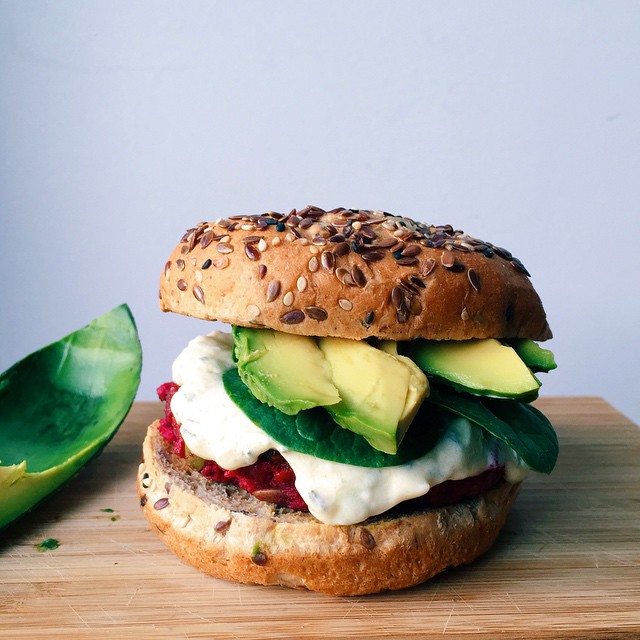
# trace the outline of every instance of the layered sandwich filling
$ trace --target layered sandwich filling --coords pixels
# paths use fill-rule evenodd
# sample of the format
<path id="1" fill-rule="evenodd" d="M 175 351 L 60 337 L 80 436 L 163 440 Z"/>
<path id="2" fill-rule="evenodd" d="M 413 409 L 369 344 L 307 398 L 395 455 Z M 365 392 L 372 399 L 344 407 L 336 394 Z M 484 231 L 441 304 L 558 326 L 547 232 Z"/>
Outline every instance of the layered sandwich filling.
<path id="1" fill-rule="evenodd" d="M 162 434 L 172 442 L 177 453 L 191 459 L 195 467 L 212 480 L 236 484 L 260 498 L 296 509 L 307 509 L 320 521 L 331 524 L 355 524 L 408 500 L 431 495 L 431 505 L 452 501 L 483 491 L 504 476 L 511 482 L 523 480 L 535 459 L 527 450 L 524 457 L 511 446 L 512 435 L 504 436 L 496 408 L 490 420 L 470 399 L 434 393 L 440 407 L 453 403 L 454 409 L 437 409 L 430 403 L 413 414 L 409 431 L 420 436 L 416 457 L 401 448 L 397 454 L 367 458 L 367 465 L 348 462 L 326 442 L 328 432 L 301 430 L 302 420 L 287 421 L 277 409 L 269 408 L 269 418 L 262 418 L 261 403 L 244 390 L 234 393 L 233 387 L 237 364 L 233 357 L 233 337 L 228 333 L 215 332 L 194 339 L 175 361 L 172 372 L 173 382 L 160 388 L 161 398 L 167 401 L 168 412 L 161 426 Z M 296 438 L 281 436 L 284 423 L 297 426 Z M 351 441 L 361 448 L 360 434 Z M 430 420 L 436 414 L 445 420 Z M 487 429 L 478 425 L 485 420 Z"/>

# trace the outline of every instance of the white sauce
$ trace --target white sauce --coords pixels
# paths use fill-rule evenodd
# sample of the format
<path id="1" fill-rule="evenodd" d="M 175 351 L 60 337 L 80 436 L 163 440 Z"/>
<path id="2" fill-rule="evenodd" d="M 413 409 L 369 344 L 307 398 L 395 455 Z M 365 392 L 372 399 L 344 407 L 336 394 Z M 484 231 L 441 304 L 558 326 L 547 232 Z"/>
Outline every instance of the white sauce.
<path id="1" fill-rule="evenodd" d="M 291 466 L 296 476 L 296 488 L 314 516 L 323 523 L 344 525 L 358 523 L 373 515 L 381 513 L 403 501 L 423 495 L 435 484 L 477 475 L 496 462 L 505 465 L 507 478 L 511 481 L 523 479 L 529 470 L 513 451 L 496 440 L 485 436 L 485 432 L 462 417 L 454 421 L 437 445 L 425 456 L 406 464 L 393 467 L 369 468 L 327 461 L 287 449 L 251 422 L 225 393 L 221 374 L 235 366 L 231 356 L 232 338 L 229 333 L 215 332 L 209 335 L 194 338 L 173 364 L 173 379 L 180 387 L 170 404 L 187 446 L 195 455 L 217 462 L 221 467 L 231 470 L 254 463 L 260 454 L 270 449 L 278 450 Z"/>

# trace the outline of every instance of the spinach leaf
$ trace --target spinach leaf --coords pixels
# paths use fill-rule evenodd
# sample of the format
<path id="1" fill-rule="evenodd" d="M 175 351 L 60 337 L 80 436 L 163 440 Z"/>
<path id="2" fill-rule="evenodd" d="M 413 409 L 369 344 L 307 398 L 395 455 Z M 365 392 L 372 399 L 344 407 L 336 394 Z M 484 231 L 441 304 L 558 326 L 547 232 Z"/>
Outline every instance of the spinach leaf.
<path id="1" fill-rule="evenodd" d="M 302 411 L 295 415 L 287 415 L 257 400 L 243 383 L 237 371 L 234 367 L 223 374 L 223 381 L 227 394 L 245 415 L 274 439 L 289 449 L 332 461 L 369 467 L 382 467 L 400 465 L 423 456 L 434 447 L 454 416 L 425 401 L 395 455 L 384 453 L 373 448 L 363 437 L 336 424 L 326 410 L 320 407 Z"/>
<path id="2" fill-rule="evenodd" d="M 558 455 L 558 440 L 552 425 L 544 415 L 532 406 L 517 401 L 482 398 L 452 391 L 432 385 L 429 402 L 463 416 L 477 424 L 515 450 L 529 467 L 543 473 L 550 473 L 554 468 Z"/>

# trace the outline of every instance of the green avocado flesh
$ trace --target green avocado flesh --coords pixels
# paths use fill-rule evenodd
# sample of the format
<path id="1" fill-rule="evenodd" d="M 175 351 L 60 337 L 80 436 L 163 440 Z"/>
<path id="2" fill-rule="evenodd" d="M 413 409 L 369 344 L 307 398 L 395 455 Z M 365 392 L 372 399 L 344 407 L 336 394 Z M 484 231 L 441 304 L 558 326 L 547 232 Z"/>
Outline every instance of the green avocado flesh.
<path id="1" fill-rule="evenodd" d="M 493 339 L 478 339 L 462 341 L 440 341 L 418 340 L 407 343 L 406 353 L 428 376 L 451 385 L 458 390 L 474 394 L 515 399 L 534 399 L 540 386 L 539 382 L 513 348 Z"/>
<path id="2" fill-rule="evenodd" d="M 510 447 L 534 470 L 549 473 L 555 464 L 558 453 L 558 443 L 553 427 L 541 413 L 525 403 L 537 393 L 539 383 L 513 349 L 491 339 L 460 342 L 432 342 L 424 340 L 402 343 L 391 341 L 356 341 L 337 338 L 308 338 L 292 341 L 285 338 L 283 352 L 253 359 L 249 355 L 263 350 L 266 343 L 276 352 L 280 343 L 271 342 L 274 331 L 234 328 L 235 352 L 239 367 L 226 372 L 223 377 L 225 389 L 232 400 L 250 419 L 272 437 L 289 449 L 342 463 L 374 467 L 400 465 L 424 455 L 437 443 L 450 421 L 462 416 Z M 304 380 L 329 382 L 338 394 L 338 402 L 312 405 L 299 408 L 295 413 L 277 408 L 272 393 L 273 385 L 261 384 L 257 394 L 253 388 L 255 378 L 272 379 L 271 365 L 286 378 L 294 378 L 292 383 L 277 385 L 279 400 L 287 409 L 300 403 L 300 396 L 309 398 Z M 248 374 L 246 368 L 255 364 L 264 371 Z M 490 398 L 488 394 L 508 396 L 503 399 Z M 422 370 L 432 379 L 431 387 Z"/>
<path id="3" fill-rule="evenodd" d="M 549 350 L 541 347 L 534 341 L 527 339 L 515 339 L 507 342 L 532 372 L 549 372 L 557 367 L 553 353 Z"/>
<path id="4" fill-rule="evenodd" d="M 331 369 L 316 342 L 313 338 L 284 333 L 271 330 L 233 327 L 234 357 L 237 361 L 238 371 L 244 383 L 259 400 L 289 415 L 294 415 L 303 409 L 334 404 L 340 402 L 340 396 L 331 379 Z"/>
<path id="5" fill-rule="evenodd" d="M 139 386 L 142 357 L 140 342 L 131 312 L 125 304 L 93 320 L 89 325 L 26 357 L 0 375 L 0 404 L 2 411 L 0 426 L 0 526 L 5 526 L 27 511 L 72 477 L 93 457 L 97 455 L 115 433 L 130 409 Z"/>
<path id="6" fill-rule="evenodd" d="M 427 393 L 428 385 L 426 377 L 409 359 L 375 348 L 366 342 L 339 338 L 320 338 L 319 346 L 331 366 L 333 381 L 340 394 L 341 401 L 326 409 L 341 426 L 361 435 L 376 449 L 391 454 L 395 453 Z"/>
<path id="7" fill-rule="evenodd" d="M 289 449 L 323 459 L 341 463 L 374 468 L 405 464 L 428 453 L 437 443 L 448 426 L 456 418 L 455 414 L 425 402 L 421 406 L 414 420 L 413 428 L 409 429 L 396 454 L 392 455 L 373 448 L 365 438 L 337 424 L 325 408 L 319 407 L 302 411 L 295 415 L 288 415 L 258 400 L 242 382 L 237 370 L 233 368 L 223 373 L 223 381 L 226 393 L 250 420 L 275 440 Z"/>

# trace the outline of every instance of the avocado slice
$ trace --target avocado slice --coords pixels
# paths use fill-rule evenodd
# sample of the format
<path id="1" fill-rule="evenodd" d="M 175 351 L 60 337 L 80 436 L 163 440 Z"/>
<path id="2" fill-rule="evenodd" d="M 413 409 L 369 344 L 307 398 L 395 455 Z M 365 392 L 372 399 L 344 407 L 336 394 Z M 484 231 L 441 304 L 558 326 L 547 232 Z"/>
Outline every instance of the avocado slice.
<path id="1" fill-rule="evenodd" d="M 543 348 L 531 339 L 515 339 L 507 342 L 512 347 L 527 366 L 534 372 L 549 372 L 557 367 L 553 352 Z"/>
<path id="2" fill-rule="evenodd" d="M 374 448 L 387 453 L 396 454 L 399 445 L 428 392 L 428 383 L 426 377 L 419 368 L 407 358 L 379 349 L 365 342 L 340 338 L 320 338 L 318 344 L 331 366 L 333 382 L 340 393 L 341 402 L 325 407 L 339 425 L 364 437 Z"/>
<path id="3" fill-rule="evenodd" d="M 333 405 L 340 401 L 338 390 L 332 382 L 331 369 L 317 343 L 312 337 L 289 334 L 268 329 L 257 329 L 233 326 L 234 354 L 241 379 L 257 399 L 289 415 L 294 415 L 303 410 L 319 406 Z"/>
<path id="4" fill-rule="evenodd" d="M 433 341 L 420 339 L 406 344 L 407 354 L 428 375 L 459 390 L 478 395 L 527 400 L 536 396 L 541 385 L 513 348 L 494 339 L 476 339 L 460 341 Z"/>
<path id="5" fill-rule="evenodd" d="M 85 327 L 29 355 L 0 375 L 0 403 L 2 407 L 0 428 L 0 529 L 26 512 L 71 478 L 108 443 L 126 416 L 135 397 L 139 385 L 142 360 L 141 346 L 133 317 L 125 304 L 97 318 Z"/>

